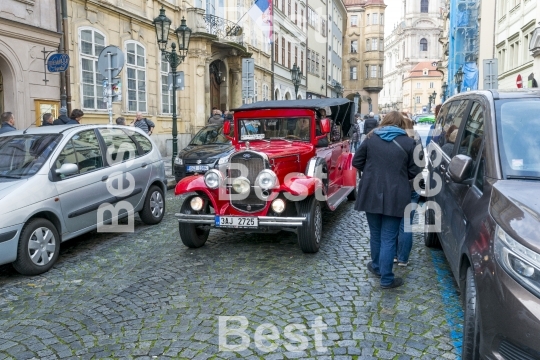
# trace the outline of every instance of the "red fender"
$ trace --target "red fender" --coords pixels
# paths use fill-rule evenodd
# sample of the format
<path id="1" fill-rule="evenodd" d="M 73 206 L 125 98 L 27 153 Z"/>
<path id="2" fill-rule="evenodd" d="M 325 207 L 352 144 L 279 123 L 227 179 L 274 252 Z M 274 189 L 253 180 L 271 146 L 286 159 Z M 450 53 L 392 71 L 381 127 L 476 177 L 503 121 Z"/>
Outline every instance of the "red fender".
<path id="1" fill-rule="evenodd" d="M 311 195 L 315 193 L 315 191 L 322 188 L 322 182 L 319 178 L 309 177 L 302 173 L 297 173 L 290 173 L 285 177 L 284 181 L 280 186 L 279 191 L 287 192 L 295 196 L 299 196 L 306 197 Z"/>

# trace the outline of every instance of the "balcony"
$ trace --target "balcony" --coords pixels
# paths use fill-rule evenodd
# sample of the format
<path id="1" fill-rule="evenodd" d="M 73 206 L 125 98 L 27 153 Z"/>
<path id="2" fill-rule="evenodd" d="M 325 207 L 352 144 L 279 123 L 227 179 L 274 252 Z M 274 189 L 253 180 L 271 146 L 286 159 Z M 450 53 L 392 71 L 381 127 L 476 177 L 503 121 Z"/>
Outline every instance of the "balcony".
<path id="1" fill-rule="evenodd" d="M 363 89 L 369 92 L 379 92 L 383 87 L 383 79 L 373 78 L 368 78 L 370 79 L 365 79 L 363 83 Z"/>
<path id="2" fill-rule="evenodd" d="M 221 47 L 232 47 L 246 54 L 246 51 L 243 34 L 243 28 L 231 21 L 211 14 L 205 14 L 204 9 L 196 8 L 187 8 L 188 16 L 188 23 L 192 29 L 194 38 L 198 36 L 212 39 L 214 43 Z"/>
<path id="3" fill-rule="evenodd" d="M 379 61 L 382 63 L 384 60 L 384 52 L 382 51 L 364 51 L 363 60 L 366 61 Z"/>

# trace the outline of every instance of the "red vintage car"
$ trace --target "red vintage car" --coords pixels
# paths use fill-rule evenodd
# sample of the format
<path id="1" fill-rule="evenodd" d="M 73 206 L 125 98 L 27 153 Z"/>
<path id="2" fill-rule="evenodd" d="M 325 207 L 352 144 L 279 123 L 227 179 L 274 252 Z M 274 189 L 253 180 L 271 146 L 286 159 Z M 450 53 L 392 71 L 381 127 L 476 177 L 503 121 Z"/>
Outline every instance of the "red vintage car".
<path id="1" fill-rule="evenodd" d="M 212 227 L 229 232 L 275 233 L 283 230 L 296 232 L 302 252 L 313 253 L 319 250 L 322 231 L 322 205 L 334 211 L 346 199 L 355 200 L 357 193 L 358 172 L 352 166 L 353 155 L 350 151 L 350 143 L 343 135 L 348 133 L 353 120 L 353 103 L 344 98 L 330 99 L 258 102 L 244 105 L 234 111 L 234 124 L 225 123 L 223 132 L 231 137 L 235 150 L 229 157 L 220 159 L 218 167 L 203 174 L 186 177 L 176 185 L 175 195 L 190 194 L 177 214 L 181 239 L 187 247 L 196 248 L 204 245 Z"/>

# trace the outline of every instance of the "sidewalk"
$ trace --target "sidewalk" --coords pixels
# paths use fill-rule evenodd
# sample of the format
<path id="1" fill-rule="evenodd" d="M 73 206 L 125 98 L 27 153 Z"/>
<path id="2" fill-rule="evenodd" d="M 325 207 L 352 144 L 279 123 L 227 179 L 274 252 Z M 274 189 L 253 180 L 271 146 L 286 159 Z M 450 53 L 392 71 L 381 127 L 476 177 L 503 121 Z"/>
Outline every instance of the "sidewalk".
<path id="1" fill-rule="evenodd" d="M 164 164 L 165 168 L 165 173 L 167 181 L 167 188 L 169 189 L 173 189 L 176 185 L 175 177 L 173 172 L 172 161 L 172 157 L 170 156 L 168 157 L 163 157 Z"/>

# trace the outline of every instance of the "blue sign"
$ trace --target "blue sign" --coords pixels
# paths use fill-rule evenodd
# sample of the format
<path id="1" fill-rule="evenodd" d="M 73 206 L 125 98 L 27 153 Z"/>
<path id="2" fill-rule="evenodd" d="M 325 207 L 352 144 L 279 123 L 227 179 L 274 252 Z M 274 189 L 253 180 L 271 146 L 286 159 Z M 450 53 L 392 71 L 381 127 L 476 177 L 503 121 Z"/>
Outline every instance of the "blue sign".
<path id="1" fill-rule="evenodd" d="M 69 65 L 69 56 L 66 54 L 62 54 L 56 53 L 58 54 L 53 54 L 48 58 L 47 63 L 47 68 L 49 72 L 61 72 L 66 71 Z"/>

